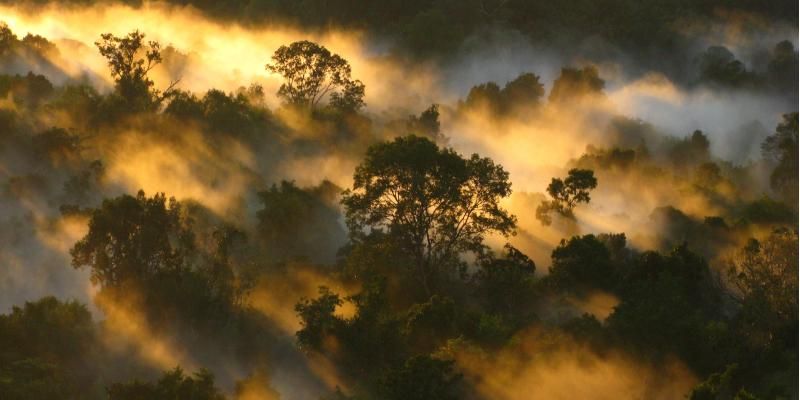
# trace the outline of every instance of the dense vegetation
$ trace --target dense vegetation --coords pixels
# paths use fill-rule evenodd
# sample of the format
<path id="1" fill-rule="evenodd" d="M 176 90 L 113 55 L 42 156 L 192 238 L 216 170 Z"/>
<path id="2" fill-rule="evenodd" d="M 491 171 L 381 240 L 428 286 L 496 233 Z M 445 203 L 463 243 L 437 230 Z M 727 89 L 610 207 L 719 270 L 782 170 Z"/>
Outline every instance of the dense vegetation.
<path id="1" fill-rule="evenodd" d="M 227 399 L 308 398 L 308 392 L 326 399 L 513 399 L 487 389 L 492 371 L 476 368 L 517 353 L 545 363 L 570 349 L 581 349 L 586 365 L 620 358 L 665 376 L 646 385 L 667 385 L 676 362 L 694 379 L 684 395 L 691 399 L 797 399 L 798 391 L 798 110 L 774 110 L 782 119 L 760 143 L 760 159 L 737 164 L 712 155 L 710 138 L 699 129 L 680 138 L 667 136 L 648 123 L 619 115 L 597 128 L 606 138 L 570 161 L 524 209 L 540 225 L 564 234 L 543 265 L 513 240 L 529 231 L 511 209 L 512 179 L 503 165 L 482 154 L 463 154 L 451 147 L 441 124 L 440 105 L 419 104 L 419 114 L 391 120 L 364 111 L 367 86 L 354 76 L 348 60 L 309 40 L 278 47 L 265 68 L 285 78 L 276 95 L 283 105 L 268 109 L 262 86 L 244 84 L 236 93 L 183 91 L 177 81 L 157 90 L 150 72 L 163 61 L 164 48 L 137 30 L 121 37 L 104 33 L 96 43 L 113 83 L 106 92 L 78 79 L 55 85 L 46 75 L 8 73 L 21 62 L 47 63 L 55 45 L 38 35 L 19 37 L 3 24 L 0 37 L 0 174 L 1 238 L 15 239 L 0 248 L 0 268 L 12 268 L 3 250 L 24 243 L 19 237 L 58 231 L 60 224 L 75 223 L 84 228 L 63 253 L 92 284 L 92 304 L 52 296 L 21 302 L 0 316 L 0 399 Z M 308 26 L 345 25 L 396 38 L 401 50 L 420 57 L 447 57 L 468 35 L 489 28 L 515 29 L 545 42 L 557 35 L 595 35 L 636 50 L 683 48 L 670 27 L 679 18 L 709 18 L 722 5 L 780 20 L 798 15 L 796 2 L 684 1 L 521 2 L 511 1 L 320 2 L 188 2 L 219 18 L 255 22 L 267 16 Z M 544 118 L 548 106 L 580 113 L 579 105 L 604 98 L 605 83 L 595 66 L 564 67 L 547 94 L 539 76 L 529 71 L 501 86 L 494 82 L 477 83 L 448 113 L 458 116 L 485 112 L 491 119 Z M 630 224 L 650 226 L 646 239 L 621 231 L 590 232 L 579 225 L 583 210 L 599 200 L 596 191 L 632 180 L 648 187 L 668 187 L 711 208 L 701 215 L 665 200 L 644 219 Z M 748 71 L 725 47 L 711 47 L 701 53 L 694 85 L 795 97 L 798 53 L 787 40 L 766 51 L 770 66 L 764 71 Z M 116 177 L 133 140 L 159 148 L 132 167 L 157 175 L 194 170 L 210 183 L 191 198 L 129 190 Z M 356 161 L 346 189 L 322 178 L 308 187 L 283 178 L 279 171 L 297 155 L 333 153 Z M 292 383 L 315 390 L 278 391 L 270 378 L 292 362 L 303 375 Z M 605 314 L 587 306 L 599 295 L 615 299 Z M 248 188 L 223 203 L 215 193 L 229 191 L 235 182 Z M 258 158 L 250 163 L 234 151 L 239 146 L 256 151 Z"/>

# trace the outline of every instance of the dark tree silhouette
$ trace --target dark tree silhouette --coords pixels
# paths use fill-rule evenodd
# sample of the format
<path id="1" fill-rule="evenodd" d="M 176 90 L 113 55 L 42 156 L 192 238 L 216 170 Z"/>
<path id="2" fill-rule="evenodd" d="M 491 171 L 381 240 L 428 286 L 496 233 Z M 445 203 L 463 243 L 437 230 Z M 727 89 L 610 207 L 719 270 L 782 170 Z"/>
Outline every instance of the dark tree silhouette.
<path id="1" fill-rule="evenodd" d="M 284 77 L 285 81 L 279 88 L 278 95 L 291 105 L 314 109 L 328 96 L 330 106 L 338 110 L 351 111 L 357 110 L 364 106 L 364 86 L 360 81 L 351 79 L 351 67 L 345 59 L 336 54 L 332 53 L 325 47 L 311 41 L 299 41 L 286 46 L 281 46 L 272 56 L 273 63 L 266 65 L 266 69 Z"/>
<path id="2" fill-rule="evenodd" d="M 589 95 L 601 94 L 605 86 L 604 80 L 599 77 L 599 72 L 595 66 L 587 66 L 581 69 L 571 68 L 562 68 L 560 76 L 554 82 L 549 97 L 549 102 L 556 102 L 567 101 Z"/>
<path id="3" fill-rule="evenodd" d="M 574 219 L 573 209 L 580 203 L 588 203 L 590 200 L 590 191 L 597 186 L 597 181 L 592 170 L 576 169 L 571 169 L 566 179 L 553 178 L 548 186 L 547 191 L 552 200 L 542 202 L 537 208 L 536 213 L 536 218 L 540 220 L 543 225 L 549 225 L 552 221 L 550 213 L 555 212 L 567 218 Z"/>
<path id="4" fill-rule="evenodd" d="M 428 295 L 432 292 L 442 269 L 457 264 L 459 254 L 466 251 L 480 252 L 484 249 L 483 241 L 486 234 L 493 232 L 508 235 L 514 231 L 517 219 L 499 206 L 499 200 L 510 195 L 511 189 L 507 172 L 488 158 L 482 158 L 475 154 L 466 160 L 450 148 L 440 149 L 430 140 L 412 135 L 370 147 L 363 163 L 356 168 L 353 189 L 344 192 L 342 202 L 346 209 L 346 219 L 352 235 L 358 237 L 366 231 L 385 228 L 414 259 L 416 276 Z"/>
<path id="5" fill-rule="evenodd" d="M 183 267 L 186 254 L 191 248 L 191 232 L 183 227 L 180 215 L 180 205 L 173 198 L 168 201 L 163 194 L 158 194 L 150 199 L 141 190 L 135 198 L 127 195 L 105 200 L 100 208 L 93 211 L 89 224 L 89 232 L 71 248 L 72 264 L 75 268 L 90 267 L 92 281 L 103 286 L 117 287 L 127 281 L 146 282 L 162 270 L 176 270 Z"/>
<path id="6" fill-rule="evenodd" d="M 165 372 L 159 380 L 153 383 L 136 381 L 125 383 L 114 383 L 107 390 L 109 400 L 134 400 L 145 399 L 160 400 L 183 399 L 206 400 L 222 400 L 226 398 L 215 385 L 213 376 L 209 371 L 202 369 L 191 375 L 186 375 L 180 367 L 176 367 L 174 370 Z"/>
<path id="7" fill-rule="evenodd" d="M 110 33 L 101 34 L 101 40 L 94 42 L 101 54 L 106 59 L 116 86 L 117 92 L 130 103 L 143 108 L 150 108 L 158 105 L 173 93 L 173 88 L 179 82 L 173 81 L 163 93 L 153 88 L 154 82 L 149 78 L 148 74 L 154 67 L 162 62 L 161 49 L 160 44 L 155 41 L 144 42 L 145 34 L 136 30 L 123 37 L 117 37 Z"/>
<path id="8" fill-rule="evenodd" d="M 770 177 L 770 181 L 773 189 L 782 194 L 786 199 L 788 204 L 796 206 L 798 197 L 798 113 L 783 114 L 783 121 L 777 126 L 775 134 L 766 138 L 762 145 L 763 156 L 777 164 Z"/>

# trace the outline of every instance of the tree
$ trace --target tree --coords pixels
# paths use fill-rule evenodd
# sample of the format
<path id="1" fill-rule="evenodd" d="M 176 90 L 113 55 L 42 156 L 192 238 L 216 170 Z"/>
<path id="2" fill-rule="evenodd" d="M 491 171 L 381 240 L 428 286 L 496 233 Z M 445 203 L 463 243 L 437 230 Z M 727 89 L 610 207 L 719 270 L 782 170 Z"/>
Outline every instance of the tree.
<path id="1" fill-rule="evenodd" d="M 537 105 L 544 94 L 544 88 L 540 80 L 540 77 L 532 73 L 523 73 L 513 80 L 506 83 L 501 93 L 507 110 L 511 109 L 517 105 Z"/>
<path id="2" fill-rule="evenodd" d="M 0 56 L 6 56 L 12 51 L 14 47 L 18 42 L 18 38 L 8 26 L 5 22 L 0 22 Z"/>
<path id="3" fill-rule="evenodd" d="M 128 281 L 145 282 L 161 271 L 182 269 L 184 263 L 184 259 L 192 247 L 192 236 L 190 231 L 184 227 L 180 212 L 181 206 L 173 197 L 168 202 L 163 194 L 157 194 L 151 198 L 146 197 L 143 191 L 139 191 L 136 197 L 125 195 L 112 199 L 104 200 L 102 206 L 92 212 L 88 233 L 69 250 L 72 257 L 72 265 L 76 268 L 91 267 L 91 281 L 104 287 L 117 287 Z"/>
<path id="4" fill-rule="evenodd" d="M 567 101 L 586 96 L 590 96 L 600 94 L 605 86 L 604 80 L 600 78 L 597 68 L 593 66 L 587 66 L 581 69 L 571 68 L 562 68 L 560 76 L 555 80 L 549 96 L 549 102 L 556 102 Z"/>
<path id="5" fill-rule="evenodd" d="M 302 327 L 296 334 L 298 342 L 301 348 L 308 350 L 319 350 L 323 343 L 324 338 L 339 326 L 341 322 L 334 314 L 335 309 L 343 304 L 339 295 L 332 292 L 327 287 L 321 286 L 319 289 L 319 297 L 315 299 L 302 299 L 295 307 L 295 311 L 300 319 Z"/>
<path id="6" fill-rule="evenodd" d="M 764 242 L 751 239 L 734 260 L 729 261 L 728 277 L 734 288 L 733 297 L 745 307 L 745 311 L 758 318 L 753 334 L 762 335 L 773 341 L 779 329 L 797 319 L 798 295 L 798 232 L 785 228 L 778 228 Z"/>
<path id="7" fill-rule="evenodd" d="M 475 274 L 474 279 L 478 295 L 486 301 L 489 311 L 495 313 L 514 314 L 532 303 L 534 292 L 534 274 L 536 267 L 534 262 L 524 254 L 509 244 L 505 244 L 503 257 L 487 256 L 480 263 L 480 268 Z"/>
<path id="8" fill-rule="evenodd" d="M 450 360 L 441 360 L 427 356 L 415 356 L 406 361 L 404 365 L 389 372 L 381 381 L 381 391 L 388 400 L 447 400 L 461 398 L 458 394 L 459 385 L 462 379 L 462 375 L 454 371 L 454 362 Z"/>
<path id="9" fill-rule="evenodd" d="M 0 397 L 13 400 L 21 399 L 80 398 L 85 389 L 95 383 L 97 371 L 92 357 L 95 353 L 91 350 L 97 345 L 94 322 L 87 307 L 74 301 L 62 302 L 53 297 L 46 297 L 34 302 L 27 302 L 21 307 L 13 307 L 10 314 L 0 316 Z"/>
<path id="10" fill-rule="evenodd" d="M 762 145 L 763 157 L 777 164 L 770 177 L 770 183 L 775 190 L 783 195 L 788 204 L 796 206 L 798 197 L 798 112 L 783 115 L 783 121 L 778 125 L 774 134 L 766 138 Z"/>
<path id="11" fill-rule="evenodd" d="M 348 62 L 337 54 L 333 54 L 325 47 L 311 41 L 298 41 L 286 46 L 281 46 L 272 56 L 273 63 L 265 65 L 268 71 L 279 74 L 284 77 L 285 81 L 278 90 L 278 96 L 284 99 L 288 104 L 313 110 L 328 95 L 330 107 L 344 111 L 355 111 L 364 106 L 364 85 L 358 80 L 351 79 L 351 68 Z"/>
<path id="12" fill-rule="evenodd" d="M 190 376 L 185 375 L 181 367 L 177 367 L 173 370 L 165 372 L 156 383 L 135 381 L 128 383 L 114 383 L 107 390 L 109 400 L 138 400 L 142 399 L 163 400 L 183 399 L 200 400 L 222 400 L 226 398 L 215 385 L 213 375 L 206 370 L 202 369 Z"/>
<path id="13" fill-rule="evenodd" d="M 798 52 L 790 41 L 784 40 L 777 44 L 774 48 L 767 67 L 767 78 L 770 85 L 776 90 L 794 95 L 797 94 L 795 90 L 798 85 Z"/>
<path id="14" fill-rule="evenodd" d="M 581 294 L 590 289 L 600 289 L 613 292 L 619 274 L 611 258 L 611 254 L 608 247 L 595 235 L 590 234 L 581 237 L 577 236 L 573 237 L 567 241 L 562 239 L 558 247 L 554 249 L 551 256 L 552 262 L 547 280 L 555 287 L 563 291 Z"/>
<path id="15" fill-rule="evenodd" d="M 502 99 L 501 88 L 494 82 L 488 82 L 471 87 L 469 92 L 465 101 L 465 103 L 468 107 L 477 108 L 481 107 L 487 109 L 494 114 L 500 114 L 502 111 Z"/>
<path id="16" fill-rule="evenodd" d="M 522 73 L 515 79 L 506 83 L 502 90 L 495 82 L 488 82 L 474 86 L 470 90 L 463 104 L 468 107 L 473 108 L 485 108 L 493 114 L 497 116 L 507 115 L 509 113 L 526 106 L 538 106 L 542 96 L 544 95 L 544 88 L 540 81 L 540 77 L 532 73 Z"/>
<path id="17" fill-rule="evenodd" d="M 352 236 L 359 237 L 367 230 L 385 229 L 414 260 L 415 277 L 429 296 L 441 274 L 447 267 L 459 264 L 458 255 L 465 251 L 480 252 L 484 249 L 483 240 L 488 233 L 494 232 L 504 235 L 513 234 L 517 219 L 499 206 L 499 200 L 510 195 L 511 187 L 506 170 L 489 159 L 474 154 L 467 160 L 448 147 L 441 149 L 428 139 L 410 135 L 370 147 L 364 161 L 355 169 L 353 189 L 344 192 L 342 202 L 346 210 L 346 220 Z"/>
<path id="18" fill-rule="evenodd" d="M 418 117 L 413 115 L 409 116 L 406 122 L 406 130 L 412 134 L 426 137 L 434 141 L 438 141 L 443 140 L 439 118 L 440 114 L 438 104 L 432 104 L 429 108 L 425 109 Z"/>
<path id="19" fill-rule="evenodd" d="M 731 364 L 726 367 L 724 371 L 711 374 L 706 380 L 698 384 L 692 391 L 689 397 L 690 400 L 725 400 L 729 399 L 734 400 L 757 400 L 757 398 L 745 390 L 742 386 L 741 382 L 743 379 L 741 370 L 737 364 Z"/>
<path id="20" fill-rule="evenodd" d="M 330 262 L 337 250 L 343 243 L 339 240 L 346 236 L 339 221 L 340 214 L 334 199 L 342 190 L 328 181 L 322 181 L 318 187 L 299 188 L 292 182 L 282 181 L 280 186 L 274 185 L 267 190 L 259 193 L 263 208 L 257 212 L 259 234 L 263 240 L 268 255 L 276 261 L 285 261 L 295 258 L 307 258 L 314 262 Z"/>
<path id="21" fill-rule="evenodd" d="M 708 83 L 716 85 L 732 87 L 740 87 L 754 83 L 754 75 L 746 70 L 745 66 L 741 61 L 737 60 L 732 52 L 723 46 L 711 46 L 700 57 L 698 63 L 700 81 L 704 83 Z"/>
<path id="22" fill-rule="evenodd" d="M 548 186 L 547 191 L 552 200 L 542 202 L 537 208 L 536 213 L 536 217 L 543 225 L 547 225 L 551 224 L 552 220 L 549 214 L 554 211 L 567 218 L 574 219 L 573 209 L 580 203 L 589 203 L 590 199 L 589 192 L 597 186 L 597 181 L 592 170 L 578 169 L 571 169 L 566 179 L 553 178 Z"/>
<path id="23" fill-rule="evenodd" d="M 101 55 L 106 58 L 112 77 L 115 81 L 115 87 L 119 95 L 140 110 L 156 107 L 166 98 L 172 94 L 172 89 L 179 82 L 173 81 L 163 93 L 153 88 L 154 82 L 148 77 L 148 73 L 162 61 L 160 44 L 155 41 L 144 42 L 145 34 L 136 30 L 123 37 L 118 37 L 108 33 L 102 34 L 101 39 L 95 43 L 99 50 Z"/>

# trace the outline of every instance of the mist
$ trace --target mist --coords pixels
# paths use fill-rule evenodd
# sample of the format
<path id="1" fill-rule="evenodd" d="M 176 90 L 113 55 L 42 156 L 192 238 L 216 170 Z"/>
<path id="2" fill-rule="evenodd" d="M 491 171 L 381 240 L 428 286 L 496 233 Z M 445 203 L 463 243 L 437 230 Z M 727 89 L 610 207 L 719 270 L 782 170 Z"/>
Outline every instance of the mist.
<path id="1" fill-rule="evenodd" d="M 465 5 L 452 15 L 470 27 L 458 30 L 440 21 L 451 6 L 436 5 L 413 16 L 398 13 L 397 25 L 381 24 L 381 9 L 353 21 L 319 5 L 308 5 L 323 18 L 285 6 L 221 5 L 215 10 L 201 2 L 18 2 L 0 6 L 0 209 L 0 322 L 37 319 L 36 307 L 71 315 L 0 324 L 0 337 L 21 341 L 27 329 L 42 329 L 95 348 L 74 354 L 0 351 L 8 365 L 30 359 L 52 364 L 47 376 L 84 397 L 124 399 L 137 382 L 156 390 L 180 366 L 178 381 L 237 399 L 553 398 L 725 398 L 719 393 L 796 397 L 796 347 L 787 338 L 796 333 L 797 277 L 797 24 L 775 8 L 740 5 L 696 9 L 679 17 L 648 3 L 640 11 L 659 21 L 649 39 L 611 25 L 589 29 L 580 24 L 583 11 L 567 9 L 569 17 L 535 29 L 514 18 L 515 13 L 543 14 L 517 4 Z M 276 72 L 281 48 L 308 42 L 340 68 L 317 99 L 297 101 L 293 78 Z M 423 214 L 472 203 L 486 201 L 458 218 L 429 217 L 425 244 L 401 216 L 411 204 Z M 43 386 L 23 385 L 16 369 L 1 372 L 9 398 L 47 398 Z M 430 185 L 428 196 L 403 203 L 405 176 L 420 173 Z M 102 53 L 103 40 L 118 55 L 134 39 L 129 64 Z M 774 297 L 757 290 L 759 278 L 773 286 Z M 434 206 L 424 202 L 444 194 L 458 197 Z M 579 181 L 582 170 L 595 181 Z"/>

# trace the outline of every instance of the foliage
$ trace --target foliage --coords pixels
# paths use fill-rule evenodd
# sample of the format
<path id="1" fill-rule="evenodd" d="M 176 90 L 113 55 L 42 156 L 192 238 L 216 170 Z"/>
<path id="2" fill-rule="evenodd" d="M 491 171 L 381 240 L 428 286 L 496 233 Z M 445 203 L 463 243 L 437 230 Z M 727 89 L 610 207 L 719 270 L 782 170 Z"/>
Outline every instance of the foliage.
<path id="1" fill-rule="evenodd" d="M 196 400 L 224 400 L 225 398 L 215 385 L 213 375 L 206 370 L 202 369 L 196 372 L 191 376 L 187 376 L 179 366 L 173 370 L 165 372 L 156 383 L 135 381 L 128 383 L 116 383 L 110 386 L 107 391 L 109 400 L 137 400 L 142 399 L 165 400 L 179 399 Z"/>
<path id="2" fill-rule="evenodd" d="M 363 100 L 364 94 L 364 86 L 360 81 L 351 79 L 351 68 L 348 62 L 337 54 L 332 53 L 325 47 L 310 41 L 299 41 L 286 46 L 281 46 L 272 56 L 273 63 L 265 66 L 270 72 L 280 74 L 286 81 L 279 87 L 278 96 L 284 99 L 290 105 L 313 109 L 328 95 L 329 105 L 335 109 L 346 111 L 356 111 L 365 105 Z"/>
<path id="3" fill-rule="evenodd" d="M 770 177 L 770 181 L 773 188 L 784 196 L 788 204 L 797 205 L 798 193 L 798 113 L 784 114 L 782 122 L 777 126 L 775 134 L 766 138 L 762 145 L 762 152 L 766 158 L 776 163 L 776 165 Z"/>
<path id="4" fill-rule="evenodd" d="M 145 34 L 135 30 L 126 36 L 118 37 L 108 33 L 101 35 L 101 39 L 95 43 L 101 55 L 106 59 L 115 83 L 116 92 L 136 111 L 155 108 L 167 97 L 172 94 L 171 90 L 177 82 L 173 82 L 163 93 L 153 88 L 154 82 L 148 77 L 148 73 L 157 65 L 162 62 L 161 49 L 160 44 L 155 41 L 144 42 Z"/>
<path id="5" fill-rule="evenodd" d="M 14 399 L 47 399 L 62 396 L 80 397 L 96 378 L 97 372 L 91 362 L 95 340 L 95 330 L 90 313 L 85 306 L 76 302 L 62 302 L 53 297 L 46 297 L 34 302 L 26 302 L 23 307 L 14 307 L 9 315 L 0 315 L 0 394 L 3 398 Z"/>
<path id="6" fill-rule="evenodd" d="M 88 266 L 91 270 L 92 281 L 98 285 L 112 287 L 119 286 L 127 281 L 146 282 L 152 280 L 159 272 L 180 270 L 185 267 L 184 261 L 191 249 L 192 237 L 181 219 L 181 206 L 173 197 L 168 201 L 162 193 L 149 198 L 141 190 L 136 197 L 124 195 L 117 198 L 104 200 L 102 206 L 93 212 L 89 224 L 89 233 L 71 248 L 72 263 L 75 268 Z"/>
<path id="7" fill-rule="evenodd" d="M 544 225 L 549 225 L 552 221 L 550 213 L 555 212 L 566 218 L 574 219 L 573 209 L 580 203 L 587 203 L 591 200 L 590 191 L 597 187 L 597 181 L 592 170 L 575 169 L 571 169 L 565 179 L 553 178 L 548 186 L 547 191 L 552 200 L 542 202 L 537 208 L 536 213 L 536 217 Z"/>
<path id="8" fill-rule="evenodd" d="M 506 83 L 502 90 L 495 82 L 489 82 L 474 86 L 470 90 L 463 105 L 470 108 L 482 108 L 491 112 L 491 115 L 502 116 L 518 110 L 536 108 L 539 104 L 544 94 L 544 87 L 540 81 L 540 77 L 532 73 L 523 73 L 513 80 Z"/>
<path id="9" fill-rule="evenodd" d="M 344 237 L 345 233 L 338 222 L 339 213 L 335 206 L 335 199 L 341 190 L 330 182 L 324 181 L 317 187 L 305 189 L 298 188 L 294 183 L 282 181 L 279 187 L 274 185 L 267 190 L 259 193 L 263 208 L 257 212 L 259 234 L 270 257 L 277 261 L 285 261 L 292 258 L 306 258 L 316 262 L 324 262 L 330 260 L 341 243 L 336 239 Z"/>
<path id="10" fill-rule="evenodd" d="M 560 76 L 554 81 L 549 97 L 549 102 L 562 102 L 575 100 L 587 96 L 593 96 L 601 94 L 605 86 L 604 80 L 599 77 L 599 73 L 596 67 L 590 65 L 581 69 L 571 68 L 562 68 Z"/>
<path id="11" fill-rule="evenodd" d="M 730 87 L 738 87 L 751 86 L 756 84 L 754 74 L 746 70 L 744 64 L 740 61 L 726 48 L 722 46 L 711 46 L 701 55 L 698 61 L 698 68 L 700 72 L 699 78 L 701 82 Z"/>
<path id="12" fill-rule="evenodd" d="M 439 105 L 433 104 L 417 116 L 411 115 L 406 122 L 406 130 L 411 134 L 428 138 L 435 142 L 443 140 L 439 118 L 440 114 L 439 109 Z"/>
<path id="13" fill-rule="evenodd" d="M 322 286 L 319 289 L 319 297 L 315 299 L 303 299 L 295 306 L 295 310 L 301 321 L 302 329 L 296 333 L 300 347 L 306 349 L 320 349 L 325 338 L 329 331 L 335 329 L 340 322 L 333 314 L 335 310 L 338 306 L 342 305 L 342 301 L 338 295 L 331 292 L 329 288 Z"/>
<path id="14" fill-rule="evenodd" d="M 768 344 L 773 341 L 786 340 L 791 333 L 782 330 L 797 327 L 792 325 L 797 319 L 798 295 L 798 232 L 785 228 L 778 228 L 762 243 L 752 238 L 734 260 L 729 261 L 728 277 L 734 288 L 733 296 L 741 304 L 747 316 L 756 319 L 751 322 L 751 328 L 747 339 Z"/>
<path id="15" fill-rule="evenodd" d="M 551 258 L 553 262 L 547 280 L 554 286 L 566 291 L 580 291 L 593 288 L 611 291 L 615 290 L 622 271 L 618 271 L 611 258 L 611 254 L 608 247 L 597 237 L 591 234 L 580 237 L 574 237 L 567 240 L 562 239 L 558 247 L 553 250 Z M 625 239 L 622 235 L 623 245 Z"/>
<path id="16" fill-rule="evenodd" d="M 410 359 L 401 367 L 389 372 L 382 382 L 382 391 L 386 399 L 397 400 L 417 400 L 438 399 L 445 400 L 458 398 L 458 385 L 461 379 L 460 375 L 453 371 L 453 361 L 435 359 L 427 356 L 418 356 Z"/>
<path id="17" fill-rule="evenodd" d="M 384 228 L 414 260 L 414 274 L 429 295 L 433 292 L 442 273 L 458 262 L 458 255 L 464 251 L 482 252 L 485 234 L 495 232 L 506 235 L 514 231 L 515 218 L 499 206 L 499 200 L 511 194 L 507 172 L 488 158 L 482 158 L 475 154 L 466 160 L 451 149 L 441 149 L 428 139 L 411 135 L 370 147 L 363 163 L 358 166 L 354 175 L 353 189 L 344 192 L 342 202 L 346 210 L 346 219 L 352 235 L 359 236 L 366 230 Z"/>
<path id="18" fill-rule="evenodd" d="M 520 314 L 526 307 L 530 307 L 533 303 L 535 293 L 534 288 L 534 274 L 536 267 L 533 261 L 520 251 L 509 244 L 505 244 L 503 256 L 499 258 L 489 254 L 481 261 L 479 270 L 474 274 L 473 278 L 477 293 L 486 303 L 488 312 L 503 313 L 509 315 Z"/>

